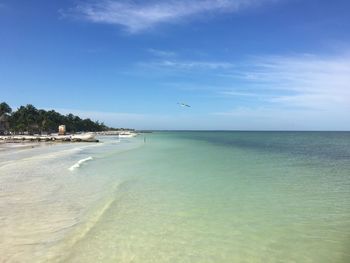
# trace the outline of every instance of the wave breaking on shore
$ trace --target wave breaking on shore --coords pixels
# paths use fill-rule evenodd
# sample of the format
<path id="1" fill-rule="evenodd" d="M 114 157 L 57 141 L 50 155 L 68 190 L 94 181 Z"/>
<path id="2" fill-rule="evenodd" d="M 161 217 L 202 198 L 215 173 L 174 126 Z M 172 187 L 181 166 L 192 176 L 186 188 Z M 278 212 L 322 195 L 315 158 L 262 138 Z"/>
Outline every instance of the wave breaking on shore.
<path id="1" fill-rule="evenodd" d="M 78 168 L 84 163 L 88 161 L 93 160 L 93 156 L 92 158 L 91 156 L 80 160 L 73 165 L 68 169 L 71 171 L 73 171 Z"/>

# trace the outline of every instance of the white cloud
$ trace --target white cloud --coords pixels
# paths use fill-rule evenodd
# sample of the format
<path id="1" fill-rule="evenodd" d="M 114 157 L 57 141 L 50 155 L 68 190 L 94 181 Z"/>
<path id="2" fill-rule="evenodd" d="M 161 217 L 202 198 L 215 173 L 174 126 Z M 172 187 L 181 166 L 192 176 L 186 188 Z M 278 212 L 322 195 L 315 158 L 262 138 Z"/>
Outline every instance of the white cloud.
<path id="1" fill-rule="evenodd" d="M 191 69 L 195 68 L 200 69 L 210 69 L 214 70 L 219 69 L 227 69 L 233 67 L 233 64 L 225 62 L 215 61 L 181 61 L 169 60 L 165 60 L 158 63 L 156 63 L 160 66 L 181 69 Z"/>
<path id="2" fill-rule="evenodd" d="M 308 108 L 319 110 L 339 109 L 350 110 L 350 62 L 349 57 L 340 56 L 326 57 L 320 57 L 309 55 L 301 55 L 303 56 L 279 57 L 263 57 L 256 60 L 251 65 L 252 69 L 246 71 L 240 78 L 244 80 L 247 87 L 252 86 L 257 91 L 266 90 L 270 95 L 269 102 L 278 103 L 285 106 Z"/>
<path id="3" fill-rule="evenodd" d="M 243 62 L 215 61 L 168 59 L 159 61 L 152 61 L 140 64 L 145 67 L 156 67 L 159 74 L 164 74 L 168 68 L 180 77 L 189 76 L 199 72 L 205 72 L 205 82 L 197 79 L 197 82 L 191 83 L 185 83 L 182 78 L 179 86 L 186 86 L 188 90 L 208 90 L 215 92 L 221 96 L 231 97 L 235 99 L 239 97 L 245 97 L 257 104 L 261 104 L 293 108 L 300 108 L 318 110 L 322 111 L 329 110 L 350 111 L 350 55 L 319 56 L 313 55 L 296 55 L 292 56 L 263 56 L 250 59 Z M 217 85 L 209 84 L 209 81 Z M 176 82 L 171 85 L 175 86 Z"/>
<path id="4" fill-rule="evenodd" d="M 144 67 L 148 67 L 162 69 L 168 69 L 177 71 L 190 70 L 220 70 L 228 69 L 234 67 L 234 64 L 228 62 L 220 61 L 206 61 L 186 60 L 182 60 L 167 59 L 163 60 L 146 62 L 139 63 L 138 65 Z"/>
<path id="5" fill-rule="evenodd" d="M 218 92 L 223 95 L 224 95 L 240 97 L 257 97 L 264 96 L 264 94 L 260 94 L 251 92 L 244 92 L 236 91 L 230 90 L 232 91 L 226 91 Z"/>
<path id="6" fill-rule="evenodd" d="M 250 107 L 237 106 L 226 112 L 216 112 L 214 115 L 229 119 L 237 123 L 249 123 L 248 127 L 261 127 L 273 129 L 280 127 L 284 129 L 315 130 L 333 129 L 350 130 L 350 56 L 336 56 L 324 57 L 309 55 L 299 55 L 297 56 L 285 56 L 263 57 L 257 58 L 241 67 L 237 74 L 231 74 L 231 81 L 238 81 L 242 84 L 239 89 L 228 89 L 219 93 L 231 97 L 236 101 L 237 97 L 249 97 L 251 103 Z"/>
<path id="7" fill-rule="evenodd" d="M 267 2 L 274 2 L 278 0 L 178 0 L 162 1 L 158 0 L 144 1 L 118 0 L 91 0 L 93 1 L 83 2 L 64 14 L 77 16 L 86 20 L 97 23 L 113 24 L 125 27 L 129 32 L 134 33 L 148 29 L 163 23 L 177 23 L 186 19 L 191 19 L 195 16 L 208 13 L 219 12 L 223 13 L 236 12 L 244 8 L 260 5 Z"/>

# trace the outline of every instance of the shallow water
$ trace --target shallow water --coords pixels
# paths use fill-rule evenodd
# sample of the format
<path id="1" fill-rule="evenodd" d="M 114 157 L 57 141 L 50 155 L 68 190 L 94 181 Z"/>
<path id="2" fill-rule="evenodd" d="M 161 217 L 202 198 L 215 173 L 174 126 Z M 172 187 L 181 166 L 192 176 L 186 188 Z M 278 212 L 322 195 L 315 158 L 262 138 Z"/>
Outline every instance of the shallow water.
<path id="1" fill-rule="evenodd" d="M 350 133 L 332 132 L 160 132 L 146 135 L 146 143 L 142 136 L 118 142 L 116 138 L 110 137 L 101 138 L 102 144 L 65 144 L 24 150 L 19 152 L 2 152 L 0 156 L 0 217 L 0 261 L 65 262 L 350 262 L 350 230 Z"/>

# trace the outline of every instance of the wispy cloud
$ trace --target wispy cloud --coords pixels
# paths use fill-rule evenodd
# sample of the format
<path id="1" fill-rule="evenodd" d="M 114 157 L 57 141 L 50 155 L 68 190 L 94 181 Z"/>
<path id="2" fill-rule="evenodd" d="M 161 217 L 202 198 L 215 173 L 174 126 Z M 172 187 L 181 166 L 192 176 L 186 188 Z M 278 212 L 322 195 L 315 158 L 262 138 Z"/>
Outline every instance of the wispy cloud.
<path id="1" fill-rule="evenodd" d="M 165 60 L 157 63 L 154 63 L 160 66 L 178 69 L 210 69 L 214 70 L 219 69 L 227 69 L 233 67 L 232 63 L 217 61 L 199 61 L 169 60 Z"/>
<path id="2" fill-rule="evenodd" d="M 234 64 L 232 63 L 221 61 L 188 60 L 174 59 L 164 59 L 160 60 L 156 60 L 145 62 L 138 63 L 139 66 L 145 67 L 149 67 L 161 69 L 168 69 L 176 71 L 191 70 L 218 70 L 220 69 L 225 70 L 234 67 Z"/>
<path id="3" fill-rule="evenodd" d="M 309 55 L 298 55 L 296 56 L 267 56 L 254 59 L 240 68 L 238 72 L 224 75 L 230 77 L 232 82 L 239 81 L 241 84 L 239 89 L 234 88 L 221 91 L 220 94 L 230 97 L 235 101 L 236 106 L 225 112 L 217 112 L 213 115 L 231 119 L 237 122 L 244 122 L 244 119 L 249 119 L 252 127 L 267 127 L 274 129 L 281 127 L 292 129 L 350 129 L 350 57 L 345 55 L 324 57 Z M 241 99 L 236 97 L 247 97 L 253 102 L 249 107 L 236 104 Z"/>
<path id="4" fill-rule="evenodd" d="M 176 57 L 177 55 L 177 53 L 172 51 L 165 50 L 153 49 L 148 49 L 148 52 L 157 57 L 164 58 L 169 58 Z"/>
<path id="5" fill-rule="evenodd" d="M 170 59 L 155 60 L 141 63 L 139 65 L 152 68 L 156 67 L 159 74 L 163 74 L 170 69 L 177 76 L 181 77 L 181 86 L 185 86 L 189 88 L 194 87 L 193 90 L 198 90 L 198 87 L 204 87 L 203 90 L 210 90 L 221 96 L 232 97 L 236 99 L 239 97 L 245 97 L 253 102 L 278 105 L 283 107 L 313 109 L 318 110 L 341 109 L 350 111 L 350 55 L 344 53 L 343 55 L 321 56 L 307 54 L 303 54 L 284 56 L 263 56 L 251 58 L 240 62 L 200 60 Z M 184 77 L 193 75 L 200 72 L 204 73 L 206 84 L 196 78 L 195 83 L 184 83 Z"/>
<path id="6" fill-rule="evenodd" d="M 158 0 L 142 1 L 120 0 L 92 0 L 87 2 L 83 2 L 68 11 L 64 12 L 64 14 L 81 18 L 91 22 L 119 25 L 125 27 L 129 32 L 134 33 L 142 31 L 163 23 L 177 23 L 186 19 L 192 19 L 196 16 L 203 14 L 220 12 L 231 13 L 237 12 L 245 8 L 257 6 L 269 2 L 275 2 L 279 0 L 176 0 L 164 1 Z"/>
<path id="7" fill-rule="evenodd" d="M 235 91 L 232 90 L 228 91 L 223 91 L 219 92 L 220 94 L 225 95 L 239 97 L 259 97 L 264 96 L 264 94 L 251 92 L 247 92 Z"/>
<path id="8" fill-rule="evenodd" d="M 302 107 L 323 110 L 329 109 L 330 107 L 337 108 L 350 109 L 350 63 L 349 57 L 340 56 L 324 57 L 309 55 L 301 55 L 285 57 L 280 56 L 258 58 L 252 64 L 250 70 L 242 71 L 238 78 L 243 79 L 247 87 L 251 86 L 257 91 L 265 90 L 270 91 L 270 102 L 282 104 L 286 106 Z"/>

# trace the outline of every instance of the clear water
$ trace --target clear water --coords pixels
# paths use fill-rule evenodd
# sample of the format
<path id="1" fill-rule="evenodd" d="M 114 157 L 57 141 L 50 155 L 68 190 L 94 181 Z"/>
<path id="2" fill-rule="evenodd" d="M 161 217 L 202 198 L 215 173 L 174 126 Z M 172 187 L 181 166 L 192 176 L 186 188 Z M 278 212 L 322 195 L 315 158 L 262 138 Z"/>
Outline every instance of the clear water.
<path id="1" fill-rule="evenodd" d="M 350 262 L 350 133 L 346 132 L 158 132 L 120 141 L 112 137 L 101 138 L 102 144 L 66 144 L 16 151 L 8 151 L 0 153 L 0 181 L 1 185 L 0 204 L 0 261 L 17 262 L 29 261 L 34 262 L 319 262 Z"/>

